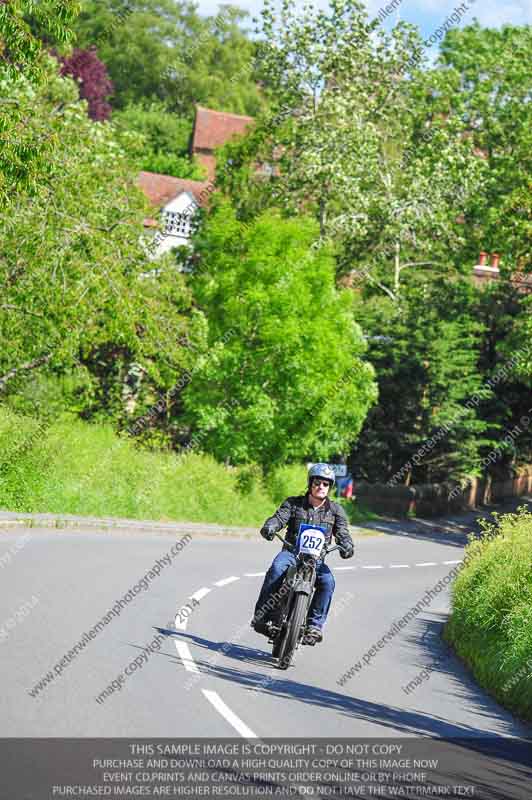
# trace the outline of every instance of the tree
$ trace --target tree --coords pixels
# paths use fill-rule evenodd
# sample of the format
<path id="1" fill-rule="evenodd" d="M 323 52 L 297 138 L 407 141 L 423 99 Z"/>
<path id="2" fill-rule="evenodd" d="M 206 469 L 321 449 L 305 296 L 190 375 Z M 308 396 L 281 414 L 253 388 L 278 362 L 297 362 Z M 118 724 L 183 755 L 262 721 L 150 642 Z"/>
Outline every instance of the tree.
<path id="1" fill-rule="evenodd" d="M 475 254 L 482 250 L 503 253 L 503 269 L 531 269 L 530 242 L 532 238 L 530 178 L 532 163 L 532 113 L 530 99 L 532 83 L 528 66 L 532 49 L 532 26 L 503 26 L 499 29 L 484 29 L 476 22 L 462 29 L 455 28 L 448 32 L 442 44 L 439 64 L 447 78 L 447 83 L 438 100 L 441 109 L 447 113 L 460 114 L 465 121 L 473 143 L 485 161 L 486 175 L 484 190 L 478 195 L 468 232 L 468 243 Z"/>
<path id="2" fill-rule="evenodd" d="M 0 209 L 13 192 L 23 188 L 30 189 L 38 182 L 40 172 L 45 166 L 57 143 L 55 137 L 51 136 L 42 121 L 39 135 L 35 135 L 36 122 L 30 111 L 27 116 L 16 97 L 10 97 L 8 89 L 10 80 L 18 79 L 22 71 L 31 82 L 40 80 L 46 63 L 46 53 L 40 40 L 33 35 L 25 17 L 33 11 L 43 30 L 51 32 L 57 41 L 68 42 L 72 36 L 71 25 L 78 11 L 78 4 L 72 0 L 47 0 L 37 3 L 32 0 L 13 0 L 8 3 L 0 3 L 0 87 L 2 98 L 0 105 L 0 130 L 2 134 L 2 146 L 0 150 Z M 55 113 L 61 112 L 58 106 Z"/>
<path id="3" fill-rule="evenodd" d="M 201 337 L 201 315 L 191 309 L 192 299 L 171 259 L 161 263 L 157 279 L 146 275 L 146 256 L 140 241 L 146 202 L 135 184 L 135 174 L 110 125 L 96 125 L 87 117 L 85 101 L 79 101 L 76 84 L 69 78 L 59 77 L 57 63 L 51 56 L 43 67 L 42 82 L 32 83 L 22 74 L 4 83 L 24 124 L 23 136 L 29 152 L 38 150 L 41 137 L 46 133 L 46 157 L 40 161 L 30 186 L 22 188 L 14 178 L 6 187 L 0 244 L 0 391 L 5 394 L 19 393 L 36 373 L 51 377 L 77 373 L 82 376 L 84 398 L 78 398 L 78 411 L 85 416 L 106 415 L 128 419 L 123 397 L 133 364 L 142 366 L 143 381 L 135 401 L 141 409 L 156 401 L 158 392 L 170 389 L 191 361 L 190 350 L 180 344 L 179 336 Z"/>
<path id="4" fill-rule="evenodd" d="M 161 102 L 152 101 L 149 105 L 138 105 L 132 104 L 122 111 L 114 112 L 113 123 L 120 134 L 125 134 L 124 142 L 130 156 L 140 169 L 182 178 L 203 180 L 205 176 L 204 170 L 199 163 L 189 158 L 189 142 L 192 131 L 192 121 L 169 112 Z M 130 136 L 133 132 L 138 133 L 137 137 Z"/>
<path id="5" fill-rule="evenodd" d="M 300 15 L 291 0 L 284 0 L 280 17 L 266 4 L 257 56 L 257 71 L 270 104 L 251 135 L 242 143 L 226 147 L 227 168 L 220 167 L 219 183 L 245 206 L 255 189 L 245 190 L 246 181 L 257 183 L 250 165 L 258 161 L 276 165 L 271 180 L 262 179 L 260 187 L 272 203 L 295 215 L 303 209 L 318 218 L 320 238 L 343 243 L 338 259 L 340 272 L 356 271 L 390 297 L 397 299 L 404 270 L 416 267 L 449 270 L 449 251 L 462 241 L 463 229 L 456 221 L 471 195 L 478 191 L 482 162 L 474 157 L 472 143 L 463 135 L 464 125 L 458 116 L 438 117 L 433 111 L 435 90 L 421 70 L 421 58 L 412 63 L 412 53 L 421 49 L 421 41 L 413 27 L 400 22 L 389 35 L 368 19 L 363 6 L 355 0 L 331 0 L 328 12 L 306 8 Z"/>
<path id="6" fill-rule="evenodd" d="M 324 459 L 346 448 L 356 437 L 369 407 L 377 399 L 372 369 L 362 358 L 365 348 L 359 328 L 353 320 L 351 294 L 334 287 L 334 263 L 329 251 L 311 249 L 317 226 L 309 219 L 285 220 L 278 213 L 268 212 L 246 227 L 240 224 L 228 202 L 220 202 L 197 234 L 192 284 L 197 302 L 209 321 L 209 354 L 197 368 L 183 398 L 193 441 L 220 459 L 228 459 L 233 463 L 258 462 L 266 469 L 283 462 L 308 457 Z"/>
<path id="7" fill-rule="evenodd" d="M 368 356 L 376 371 L 379 387 L 379 404 L 370 411 L 352 456 L 357 465 L 361 465 L 371 481 L 389 481 L 394 484 L 455 480 L 482 474 L 481 459 L 482 448 L 493 443 L 485 434 L 489 427 L 482 417 L 478 406 L 493 394 L 484 384 L 478 364 L 482 342 L 483 325 L 475 321 L 476 292 L 468 281 L 449 281 L 442 279 L 412 284 L 397 304 L 377 296 L 372 302 L 359 298 L 357 311 L 358 317 L 369 337 Z M 478 394 L 479 402 L 468 402 Z"/>
<path id="8" fill-rule="evenodd" d="M 105 66 L 97 57 L 95 47 L 84 50 L 75 48 L 70 56 L 60 56 L 61 70 L 61 75 L 68 75 L 75 79 L 79 86 L 79 94 L 81 99 L 87 100 L 89 117 L 96 121 L 105 121 L 110 117 L 111 107 L 107 100 L 112 91 L 113 87 L 106 70 Z"/>
<path id="9" fill-rule="evenodd" d="M 180 113 L 186 113 L 197 103 L 218 110 L 253 116 L 257 115 L 264 103 L 255 78 L 253 64 L 255 47 L 249 37 L 249 32 L 244 26 L 249 13 L 232 5 L 222 5 L 217 15 L 201 19 L 199 32 L 191 32 L 177 59 L 166 74 L 166 79 L 171 95 Z"/>
<path id="10" fill-rule="evenodd" d="M 42 39 L 60 43 L 70 42 L 73 36 L 72 27 L 81 5 L 75 0 L 10 0 L 0 4 L 0 70 L 3 76 L 13 76 L 23 70 L 31 77 L 38 75 L 41 67 L 44 49 Z M 34 36 L 29 20 L 32 20 L 42 33 L 42 38 Z"/>
<path id="11" fill-rule="evenodd" d="M 129 104 L 161 100 L 169 110 L 192 119 L 195 103 L 202 103 L 226 111 L 255 114 L 259 107 L 259 93 L 249 69 L 253 48 L 246 31 L 239 26 L 248 14 L 230 6 L 224 6 L 216 17 L 200 17 L 193 3 L 170 0 L 108 0 L 104 4 L 98 0 L 83 0 L 83 8 L 76 24 L 79 47 L 96 46 L 100 57 L 106 65 L 115 89 L 112 108 L 125 109 Z"/>
<path id="12" fill-rule="evenodd" d="M 532 457 L 532 403 L 530 392 L 532 385 L 532 348 L 531 297 L 519 292 L 517 287 L 507 280 L 500 280 L 488 286 L 481 292 L 478 300 L 476 318 L 483 323 L 486 332 L 483 338 L 480 366 L 486 381 L 492 386 L 492 396 L 481 409 L 483 419 L 487 421 L 492 438 L 500 439 L 504 431 L 516 430 L 518 433 L 504 459 L 501 454 L 497 461 L 497 467 L 520 464 L 530 464 Z"/>

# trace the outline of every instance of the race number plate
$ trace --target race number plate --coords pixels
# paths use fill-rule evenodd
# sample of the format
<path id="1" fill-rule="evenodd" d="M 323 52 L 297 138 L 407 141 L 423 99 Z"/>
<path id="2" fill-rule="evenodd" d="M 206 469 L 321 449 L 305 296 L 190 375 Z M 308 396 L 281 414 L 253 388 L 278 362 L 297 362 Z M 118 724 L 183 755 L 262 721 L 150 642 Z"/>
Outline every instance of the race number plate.
<path id="1" fill-rule="evenodd" d="M 301 523 L 296 544 L 297 553 L 303 553 L 314 557 L 319 558 L 325 542 L 325 538 L 326 529 L 322 527 L 309 524 Z"/>

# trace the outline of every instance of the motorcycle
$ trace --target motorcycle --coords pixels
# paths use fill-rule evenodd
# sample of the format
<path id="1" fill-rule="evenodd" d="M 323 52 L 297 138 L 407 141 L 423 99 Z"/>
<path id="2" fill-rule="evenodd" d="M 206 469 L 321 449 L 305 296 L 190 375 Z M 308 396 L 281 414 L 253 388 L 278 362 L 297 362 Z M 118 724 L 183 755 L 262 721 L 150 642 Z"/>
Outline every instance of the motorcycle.
<path id="1" fill-rule="evenodd" d="M 335 550 L 340 549 L 339 545 L 327 548 L 325 540 L 325 532 L 318 526 L 302 524 L 295 545 L 288 543 L 286 539 L 278 533 L 274 534 L 296 555 L 296 564 L 289 566 L 278 594 L 285 599 L 274 614 L 274 618 L 270 623 L 270 637 L 269 642 L 273 644 L 272 655 L 277 661 L 277 668 L 285 670 L 291 665 L 295 652 L 301 644 L 304 638 L 307 616 L 313 597 L 317 574 L 317 562 Z"/>

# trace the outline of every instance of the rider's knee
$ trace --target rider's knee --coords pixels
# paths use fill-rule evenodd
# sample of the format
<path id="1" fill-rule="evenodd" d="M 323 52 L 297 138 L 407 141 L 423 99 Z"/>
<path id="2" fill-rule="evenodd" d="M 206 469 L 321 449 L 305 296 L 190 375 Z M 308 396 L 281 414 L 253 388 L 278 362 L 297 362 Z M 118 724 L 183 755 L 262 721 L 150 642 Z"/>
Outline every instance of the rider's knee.
<path id="1" fill-rule="evenodd" d="M 328 589 L 331 593 L 334 592 L 335 586 L 336 584 L 335 579 L 332 573 L 328 573 L 321 576 L 321 581 L 322 585 Z"/>

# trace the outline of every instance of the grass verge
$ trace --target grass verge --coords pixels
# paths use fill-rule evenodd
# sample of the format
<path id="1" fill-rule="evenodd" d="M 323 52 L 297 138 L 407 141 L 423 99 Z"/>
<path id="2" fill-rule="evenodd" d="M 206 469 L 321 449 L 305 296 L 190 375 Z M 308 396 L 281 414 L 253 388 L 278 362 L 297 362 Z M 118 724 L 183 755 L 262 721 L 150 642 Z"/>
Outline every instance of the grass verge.
<path id="1" fill-rule="evenodd" d="M 532 720 L 532 515 L 523 507 L 516 513 L 499 516 L 493 524 L 484 522 L 482 538 L 470 543 L 466 551 L 466 563 L 454 582 L 452 589 L 452 612 L 444 632 L 444 637 L 467 664 L 480 684 L 494 695 L 499 702 L 525 719 Z"/>
<path id="2" fill-rule="evenodd" d="M 110 426 L 92 425 L 70 418 L 64 418 L 48 426 L 15 414 L 0 406 L 0 508 L 16 512 L 69 514 L 100 517 L 104 516 L 151 520 L 200 522 L 239 526 L 260 526 L 287 496 L 305 492 L 306 470 L 304 465 L 289 465 L 280 468 L 264 479 L 257 467 L 226 467 L 205 454 L 189 453 L 181 456 L 174 453 L 149 451 L 138 448 L 130 439 L 117 436 Z M 358 522 L 367 517 L 353 509 Z"/>

